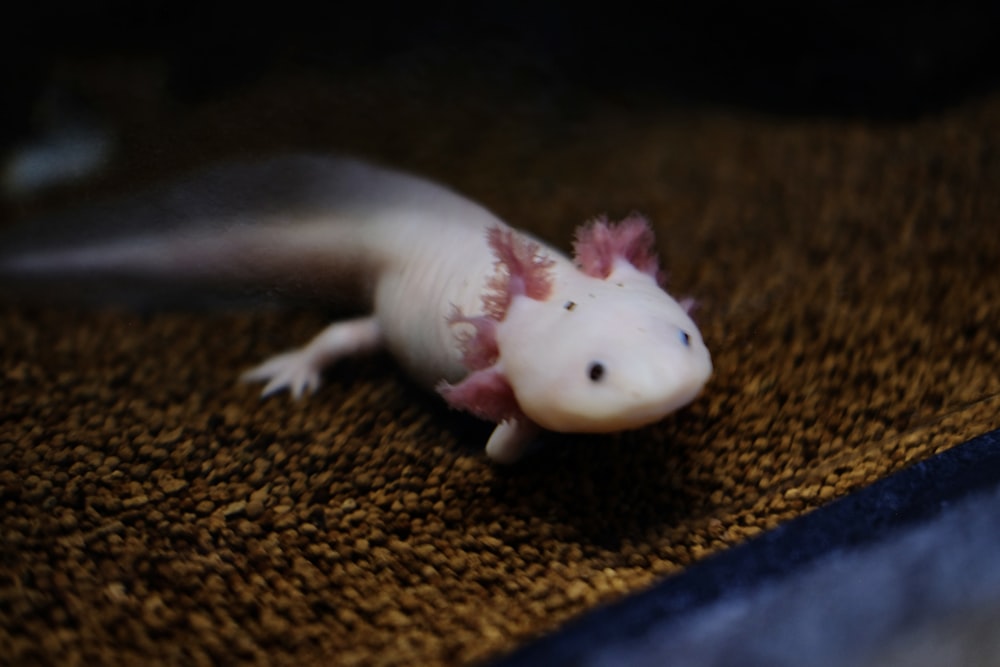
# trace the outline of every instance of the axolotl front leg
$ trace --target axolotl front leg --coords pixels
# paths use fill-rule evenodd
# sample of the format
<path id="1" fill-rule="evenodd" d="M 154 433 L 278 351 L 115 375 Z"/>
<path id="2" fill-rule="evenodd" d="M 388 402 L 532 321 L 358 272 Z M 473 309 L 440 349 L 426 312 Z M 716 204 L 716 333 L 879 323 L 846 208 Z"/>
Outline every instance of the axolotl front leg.
<path id="1" fill-rule="evenodd" d="M 330 324 L 304 346 L 274 356 L 242 375 L 241 379 L 246 382 L 266 382 L 260 396 L 265 397 L 287 390 L 297 399 L 305 394 L 314 392 L 321 385 L 321 373 L 327 367 L 349 356 L 373 352 L 383 347 L 384 341 L 380 325 L 374 315 Z M 486 454 L 499 463 L 513 463 L 522 457 L 526 450 L 536 439 L 541 429 L 524 416 L 498 423 L 486 445 Z"/>
<path id="2" fill-rule="evenodd" d="M 540 428 L 533 422 L 525 417 L 500 422 L 494 429 L 486 445 L 486 452 L 490 459 L 502 464 L 510 464 L 519 460 L 537 439 L 541 432 Z"/>
<path id="3" fill-rule="evenodd" d="M 275 356 L 243 374 L 240 379 L 247 382 L 266 382 L 261 395 L 266 397 L 287 389 L 296 398 L 316 390 L 320 386 L 322 369 L 341 359 L 351 356 L 375 351 L 381 348 L 384 342 L 381 328 L 374 315 L 333 323 L 325 328 L 304 346 Z"/>

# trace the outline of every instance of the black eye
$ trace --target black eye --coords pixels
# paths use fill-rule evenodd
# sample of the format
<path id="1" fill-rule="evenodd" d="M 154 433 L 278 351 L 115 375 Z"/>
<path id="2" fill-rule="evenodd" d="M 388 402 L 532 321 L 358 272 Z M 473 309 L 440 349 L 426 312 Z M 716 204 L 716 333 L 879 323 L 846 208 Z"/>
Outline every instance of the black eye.
<path id="1" fill-rule="evenodd" d="M 571 311 L 575 309 L 576 305 L 577 304 L 573 301 L 567 301 L 564 305 L 564 307 L 567 311 Z"/>
<path id="2" fill-rule="evenodd" d="M 691 339 L 690 335 L 685 331 L 681 330 L 679 334 L 680 340 L 685 347 L 690 347 L 690 343 Z"/>
<path id="3" fill-rule="evenodd" d="M 600 381 L 603 377 L 605 373 L 605 368 L 603 364 L 599 362 L 592 362 L 588 368 L 588 375 L 591 381 L 596 382 Z"/>

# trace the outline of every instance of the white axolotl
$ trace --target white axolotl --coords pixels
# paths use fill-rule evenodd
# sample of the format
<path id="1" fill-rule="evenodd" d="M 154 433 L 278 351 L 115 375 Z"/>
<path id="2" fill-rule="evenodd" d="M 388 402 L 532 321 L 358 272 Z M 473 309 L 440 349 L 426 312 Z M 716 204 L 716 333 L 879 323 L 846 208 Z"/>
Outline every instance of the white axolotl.
<path id="1" fill-rule="evenodd" d="M 617 225 L 599 219 L 577 230 L 574 260 L 505 224 L 484 208 L 435 183 L 347 158 L 300 156 L 222 167 L 135 201 L 75 216 L 55 229 L 56 242 L 38 238 L 43 229 L 13 228 L 0 243 L 0 286 L 47 283 L 79 287 L 83 278 L 104 280 L 100 289 L 120 291 L 164 284 L 188 289 L 213 286 L 343 301 L 346 296 L 367 310 L 368 315 L 331 324 L 301 348 L 271 358 L 242 377 L 264 383 L 263 396 L 288 389 L 296 398 L 319 387 L 322 369 L 349 355 L 386 348 L 418 383 L 438 391 L 450 405 L 497 424 L 485 448 L 491 460 L 515 462 L 541 429 L 563 432 L 600 433 L 637 428 L 657 421 L 695 399 L 712 373 L 710 355 L 688 309 L 663 290 L 652 231 L 644 219 L 634 214 Z"/>

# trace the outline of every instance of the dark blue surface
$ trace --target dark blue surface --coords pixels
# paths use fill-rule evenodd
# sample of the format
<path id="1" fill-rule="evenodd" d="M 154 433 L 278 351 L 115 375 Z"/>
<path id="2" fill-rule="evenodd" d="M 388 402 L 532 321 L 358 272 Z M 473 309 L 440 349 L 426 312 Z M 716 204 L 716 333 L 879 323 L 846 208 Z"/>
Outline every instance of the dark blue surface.
<path id="1" fill-rule="evenodd" d="M 719 599 L 723 593 L 728 595 L 777 579 L 833 551 L 876 543 L 902 528 L 937 516 L 944 508 L 974 492 L 1000 485 L 1000 429 L 976 438 L 794 520 L 744 544 L 701 561 L 680 574 L 665 580 L 651 589 L 594 611 L 557 632 L 524 647 L 493 664 L 497 667 L 518 667 L 526 665 L 581 665 L 590 654 L 617 645 L 626 646 L 633 638 L 643 636 L 655 625 L 661 625 Z"/>

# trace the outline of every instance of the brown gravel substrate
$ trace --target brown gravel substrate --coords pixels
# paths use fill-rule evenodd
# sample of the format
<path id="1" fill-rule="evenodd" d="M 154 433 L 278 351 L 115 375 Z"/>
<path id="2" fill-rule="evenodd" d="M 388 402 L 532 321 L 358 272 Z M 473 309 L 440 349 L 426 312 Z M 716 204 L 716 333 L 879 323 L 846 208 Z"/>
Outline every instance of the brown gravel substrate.
<path id="1" fill-rule="evenodd" d="M 302 147 L 348 149 L 432 175 L 484 202 L 510 221 L 567 248 L 572 227 L 591 215 L 642 210 L 654 221 L 673 289 L 699 299 L 698 317 L 718 369 L 704 396 L 691 408 L 648 429 L 614 437 L 553 437 L 545 451 L 511 470 L 491 466 L 481 452 L 488 431 L 412 387 L 382 356 L 341 365 L 315 397 L 295 403 L 281 396 L 263 402 L 233 379 L 252 362 L 309 338 L 325 321 L 321 313 L 136 313 L 6 305 L 0 311 L 0 660 L 5 664 L 465 665 L 502 653 L 583 613 L 879 478 L 1000 424 L 1000 186 L 1000 97 L 975 100 L 931 118 L 895 123 L 777 119 L 736 111 L 666 111 L 651 105 L 627 111 L 596 104 L 568 119 L 559 104 L 497 109 L 501 94 L 474 90 L 442 107 L 431 93 L 383 104 L 398 82 L 357 86 L 284 76 L 192 109 L 164 111 L 135 92 L 119 167 L 97 189 L 109 190 L 231 154 Z M 71 191 L 22 208 L 31 211 L 72 199 Z"/>

